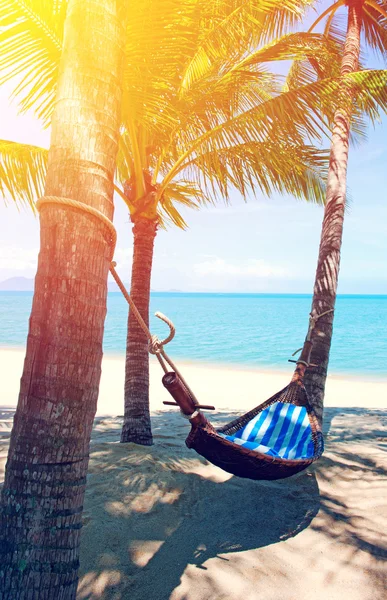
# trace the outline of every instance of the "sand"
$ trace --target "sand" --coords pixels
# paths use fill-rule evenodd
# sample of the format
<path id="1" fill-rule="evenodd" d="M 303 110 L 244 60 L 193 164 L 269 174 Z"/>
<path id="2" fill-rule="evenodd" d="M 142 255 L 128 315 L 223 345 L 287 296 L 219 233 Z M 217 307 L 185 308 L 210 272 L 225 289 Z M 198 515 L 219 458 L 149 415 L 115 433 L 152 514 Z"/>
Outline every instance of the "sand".
<path id="1" fill-rule="evenodd" d="M 160 374 L 152 364 L 152 419 L 155 444 L 150 448 L 118 443 L 122 419 L 122 358 L 104 358 L 99 407 L 91 442 L 91 457 L 85 505 L 78 600 L 306 600 L 312 597 L 318 600 L 383 600 L 386 596 L 387 467 L 384 454 L 387 413 L 387 381 L 331 377 L 328 383 L 324 427 L 327 452 L 308 470 L 289 479 L 275 482 L 255 482 L 234 477 L 211 465 L 183 444 L 190 426 L 174 410 L 162 409 L 162 400 L 168 397 L 157 380 Z M 184 373 L 203 402 L 214 402 L 218 410 L 212 417 L 215 424 L 226 422 L 240 412 L 255 405 L 288 382 L 288 373 L 261 373 L 187 364 Z M 2 476 L 23 359 L 22 351 L 0 350 L 0 358 L 4 367 L 0 404 L 9 408 L 0 409 L 0 480 Z"/>
<path id="2" fill-rule="evenodd" d="M 243 411 L 253 408 L 289 383 L 293 367 L 279 371 L 263 371 L 251 369 L 244 369 L 232 366 L 209 365 L 205 363 L 176 361 L 180 370 L 202 403 L 215 405 L 219 409 L 239 409 Z M 330 407 L 356 407 L 383 408 L 387 406 L 387 378 L 330 375 L 326 384 L 325 406 Z M 97 415 L 123 415 L 124 357 L 105 355 L 103 361 Z M 2 378 L 0 394 L 0 406 L 16 407 L 24 358 L 24 350 L 0 348 L 0 361 L 2 372 L 7 376 Z M 156 359 L 152 358 L 150 366 L 151 409 L 156 410 L 163 409 L 163 401 L 172 399 L 161 383 L 163 373 Z"/>

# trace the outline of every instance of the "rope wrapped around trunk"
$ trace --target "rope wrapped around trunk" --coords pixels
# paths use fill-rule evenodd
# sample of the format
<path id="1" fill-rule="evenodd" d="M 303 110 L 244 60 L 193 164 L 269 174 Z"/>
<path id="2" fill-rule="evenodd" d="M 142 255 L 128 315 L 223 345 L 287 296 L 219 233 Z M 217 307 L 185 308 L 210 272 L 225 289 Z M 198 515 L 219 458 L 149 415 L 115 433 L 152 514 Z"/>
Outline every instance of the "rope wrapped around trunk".
<path id="1" fill-rule="evenodd" d="M 168 369 L 165 362 L 174 370 L 190 395 L 195 405 L 199 404 L 194 394 L 181 374 L 171 359 L 165 352 L 164 346 L 172 340 L 175 334 L 175 327 L 171 320 L 161 313 L 157 311 L 156 316 L 165 322 L 170 327 L 170 334 L 163 340 L 159 340 L 158 337 L 152 334 L 126 289 L 123 283 L 115 269 L 117 263 L 112 260 L 114 255 L 117 239 L 117 233 L 113 223 L 107 216 L 97 209 L 82 202 L 69 198 L 57 196 L 42 196 L 36 203 L 36 207 L 39 213 L 44 205 L 53 204 L 70 207 L 97 218 L 108 228 L 110 234 L 111 262 L 109 269 L 121 292 L 128 303 L 135 317 L 148 340 L 149 348 L 149 352 L 155 355 L 159 362 L 165 373 L 167 373 Z"/>

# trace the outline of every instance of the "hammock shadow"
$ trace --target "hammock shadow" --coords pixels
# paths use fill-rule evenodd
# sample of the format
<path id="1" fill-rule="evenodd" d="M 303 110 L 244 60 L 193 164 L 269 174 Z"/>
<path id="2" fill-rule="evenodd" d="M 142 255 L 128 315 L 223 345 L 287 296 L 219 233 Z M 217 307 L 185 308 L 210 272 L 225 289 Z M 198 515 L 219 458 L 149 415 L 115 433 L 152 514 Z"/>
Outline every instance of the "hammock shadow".
<path id="1" fill-rule="evenodd" d="M 169 599 L 173 591 L 180 583 L 181 577 L 188 564 L 207 570 L 205 564 L 209 559 L 216 558 L 223 561 L 229 561 L 226 554 L 261 548 L 295 536 L 308 526 L 319 510 L 319 498 L 317 482 L 314 475 L 305 473 L 298 476 L 297 493 L 287 488 L 285 482 L 254 482 L 233 478 L 222 484 L 205 481 L 197 481 L 196 486 L 201 497 L 176 531 L 169 537 L 147 565 L 146 569 L 136 577 L 136 588 L 141 591 L 133 598 L 154 597 L 160 593 L 159 576 L 163 572 L 163 596 L 158 595 L 158 600 Z M 180 558 L 175 563 L 173 556 Z"/>
<path id="2" fill-rule="evenodd" d="M 313 471 L 300 473 L 290 480 L 257 482 L 226 475 L 184 447 L 181 441 L 155 433 L 156 446 L 145 449 L 129 444 L 99 444 L 93 448 L 90 478 L 88 492 L 90 502 L 86 502 L 86 526 L 83 531 L 81 564 L 83 573 L 78 594 L 79 600 L 98 598 L 93 593 L 96 580 L 105 572 L 116 572 L 116 579 L 104 588 L 104 599 L 124 599 L 130 596 L 131 600 L 141 600 L 146 597 L 167 600 L 179 583 L 188 564 L 206 571 L 206 561 L 215 558 L 220 561 L 228 561 L 227 554 L 261 548 L 295 536 L 309 525 L 319 510 L 320 505 L 318 485 Z M 104 470 L 109 470 L 109 495 L 104 480 Z M 153 418 L 153 430 L 158 431 L 157 416 Z M 98 470 L 93 471 L 93 457 L 97 459 Z M 98 504 L 95 500 L 99 497 L 110 500 Z M 222 414 L 217 414 L 217 422 L 222 421 Z M 111 469 L 113 454 L 116 468 Z"/>

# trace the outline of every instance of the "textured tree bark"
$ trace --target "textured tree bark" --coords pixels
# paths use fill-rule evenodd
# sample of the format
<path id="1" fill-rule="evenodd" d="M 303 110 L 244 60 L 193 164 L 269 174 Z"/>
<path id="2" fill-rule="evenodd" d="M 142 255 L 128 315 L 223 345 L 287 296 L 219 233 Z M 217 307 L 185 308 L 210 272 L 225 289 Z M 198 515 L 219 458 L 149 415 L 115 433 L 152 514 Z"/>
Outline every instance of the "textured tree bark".
<path id="1" fill-rule="evenodd" d="M 81 521 L 88 462 L 90 437 L 96 406 L 101 369 L 103 328 L 106 311 L 107 279 L 110 260 L 109 234 L 106 227 L 99 219 L 68 207 L 44 205 L 41 212 L 40 251 L 21 387 L 11 438 L 0 512 L 0 600 L 72 600 L 76 597 Z M 45 193 L 75 199 L 97 208 L 111 219 L 113 214 L 113 180 L 118 142 L 121 96 L 120 79 L 123 50 L 123 30 L 117 0 L 69 0 L 56 105 L 54 113 Z"/>
<path id="2" fill-rule="evenodd" d="M 340 96 L 340 107 L 336 112 L 334 118 L 327 186 L 327 200 L 324 215 L 312 304 L 312 309 L 317 315 L 334 308 L 336 299 L 345 206 L 349 138 L 353 98 L 350 89 L 347 87 L 342 89 Z M 315 369 L 307 370 L 305 377 L 305 384 L 320 422 L 322 421 L 324 393 L 333 329 L 333 313 L 331 312 L 318 320 L 312 336 L 313 345 L 311 362 L 319 366 Z M 362 0 L 349 0 L 347 33 L 340 74 L 345 75 L 357 70 L 359 61 L 362 18 Z"/>
<path id="3" fill-rule="evenodd" d="M 131 311 L 129 311 L 127 337 L 125 376 L 125 407 L 124 422 L 121 437 L 121 442 L 132 442 L 143 445 L 153 445 L 149 407 L 149 363 L 148 340 Z M 133 230 L 134 242 L 131 287 L 130 294 L 145 322 L 149 325 L 149 311 L 150 289 L 154 242 L 157 229 L 157 220 L 151 220 L 141 217 L 135 219 Z"/>

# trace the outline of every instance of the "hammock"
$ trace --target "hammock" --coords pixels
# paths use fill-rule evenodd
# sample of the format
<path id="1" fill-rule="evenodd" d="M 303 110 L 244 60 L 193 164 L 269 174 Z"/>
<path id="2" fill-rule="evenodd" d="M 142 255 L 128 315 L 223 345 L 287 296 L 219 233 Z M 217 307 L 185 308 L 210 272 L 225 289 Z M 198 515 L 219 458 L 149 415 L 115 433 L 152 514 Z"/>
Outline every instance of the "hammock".
<path id="1" fill-rule="evenodd" d="M 189 417 L 192 427 L 186 441 L 187 446 L 195 450 L 212 463 L 237 476 L 252 479 L 280 479 L 289 477 L 303 470 L 319 458 L 323 451 L 323 438 L 320 426 L 298 373 L 296 373 L 289 385 L 262 404 L 221 428 L 215 429 L 200 411 L 201 405 Z M 189 391 L 175 372 L 169 372 L 163 376 L 163 383 L 186 415 L 188 406 L 195 407 Z"/>
<path id="2" fill-rule="evenodd" d="M 311 366 L 310 361 L 312 346 L 312 333 L 318 319 L 332 310 L 327 311 L 319 315 L 310 315 L 308 331 L 300 357 L 296 362 L 296 369 L 288 386 L 254 409 L 223 427 L 215 429 L 201 411 L 205 409 L 214 410 L 213 406 L 201 405 L 185 380 L 163 348 L 175 336 L 175 329 L 172 322 L 160 312 L 155 314 L 169 325 L 171 334 L 163 341 L 152 335 L 127 292 L 115 270 L 115 263 L 112 263 L 110 271 L 128 302 L 149 341 L 149 351 L 156 356 L 165 373 L 161 381 L 175 400 L 163 404 L 179 406 L 181 413 L 191 422 L 191 430 L 186 440 L 186 444 L 212 463 L 237 476 L 257 480 L 267 480 L 287 478 L 305 469 L 320 457 L 324 447 L 321 426 L 309 401 L 303 380 L 306 369 Z"/>
<path id="3" fill-rule="evenodd" d="M 202 413 L 202 409 L 214 409 L 214 407 L 200 404 L 185 380 L 165 351 L 164 346 L 174 338 L 175 329 L 171 321 L 159 312 L 155 314 L 169 325 L 170 332 L 167 338 L 161 341 L 149 331 L 148 327 L 125 288 L 115 269 L 116 263 L 111 261 L 110 271 L 128 303 L 149 342 L 149 351 L 155 354 L 164 371 L 163 383 L 176 402 L 164 402 L 164 404 L 179 405 L 182 414 L 190 421 L 192 427 L 186 441 L 187 446 L 194 449 L 201 455 L 214 464 L 235 475 L 252 479 L 279 479 L 288 477 L 304 469 L 320 457 L 323 451 L 323 438 L 319 423 L 309 402 L 303 382 L 305 370 L 310 366 L 310 357 L 312 346 L 311 335 L 317 320 L 334 309 L 329 310 L 319 315 L 311 315 L 308 332 L 300 358 L 296 361 L 297 365 L 290 384 L 261 405 L 223 427 L 216 430 Z M 43 204 L 56 204 L 82 211 L 103 222 L 110 234 L 111 257 L 113 257 L 116 240 L 116 233 L 113 223 L 100 211 L 81 202 L 68 198 L 53 196 L 46 196 L 39 199 L 36 206 L 39 211 Z"/>

